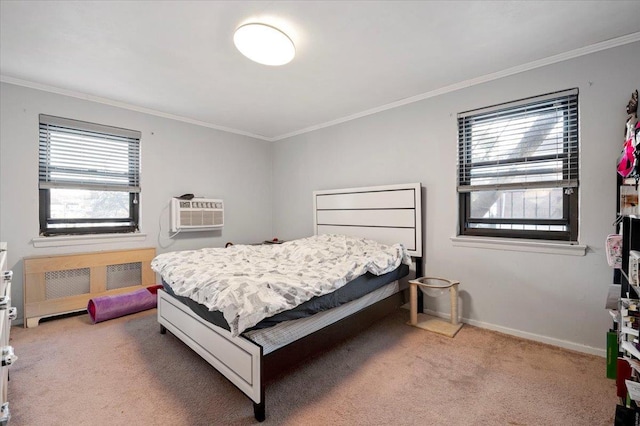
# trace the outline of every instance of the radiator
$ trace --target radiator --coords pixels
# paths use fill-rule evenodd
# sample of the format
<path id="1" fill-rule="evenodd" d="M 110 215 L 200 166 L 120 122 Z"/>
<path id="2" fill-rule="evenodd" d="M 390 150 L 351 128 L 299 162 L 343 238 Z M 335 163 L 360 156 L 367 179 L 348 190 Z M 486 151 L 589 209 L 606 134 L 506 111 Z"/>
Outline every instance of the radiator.
<path id="1" fill-rule="evenodd" d="M 150 262 L 155 256 L 155 248 L 145 248 L 129 250 L 106 251 L 87 253 L 30 257 L 24 258 L 24 325 L 28 328 L 37 326 L 41 318 L 85 310 L 89 299 L 100 295 L 126 293 L 141 287 L 155 285 L 155 274 L 150 267 Z"/>

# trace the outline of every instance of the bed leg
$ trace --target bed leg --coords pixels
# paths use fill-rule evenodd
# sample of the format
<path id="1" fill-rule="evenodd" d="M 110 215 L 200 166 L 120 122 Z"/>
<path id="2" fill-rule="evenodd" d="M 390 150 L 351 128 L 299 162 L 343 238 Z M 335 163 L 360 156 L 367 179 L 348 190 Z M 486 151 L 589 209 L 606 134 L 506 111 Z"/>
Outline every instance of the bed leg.
<path id="1" fill-rule="evenodd" d="M 266 419 L 265 412 L 265 405 L 264 398 L 261 403 L 253 403 L 254 412 L 254 416 L 255 418 L 258 422 L 262 422 Z"/>
<path id="2" fill-rule="evenodd" d="M 261 354 L 260 358 L 260 382 L 262 383 L 260 391 L 260 403 L 253 402 L 254 414 L 255 419 L 259 422 L 263 422 L 266 418 L 265 399 L 265 391 L 263 371 L 263 365 L 262 348 L 259 354 Z"/>
<path id="3" fill-rule="evenodd" d="M 162 334 L 166 334 L 166 332 L 167 330 L 165 326 L 161 325 L 160 326 L 160 333 Z"/>

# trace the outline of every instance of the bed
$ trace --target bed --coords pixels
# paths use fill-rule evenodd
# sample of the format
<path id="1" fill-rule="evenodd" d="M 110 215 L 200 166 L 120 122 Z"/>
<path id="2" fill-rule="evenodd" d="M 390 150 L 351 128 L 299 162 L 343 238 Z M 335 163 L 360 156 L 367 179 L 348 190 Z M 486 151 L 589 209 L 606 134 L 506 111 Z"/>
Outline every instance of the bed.
<path id="1" fill-rule="evenodd" d="M 235 321 L 224 308 L 223 320 L 209 317 L 207 313 L 209 297 L 189 301 L 181 292 L 183 288 L 175 283 L 176 291 L 165 283 L 165 290 L 158 290 L 158 319 L 163 335 L 168 330 L 191 348 L 215 368 L 253 401 L 255 419 L 262 422 L 265 418 L 265 383 L 305 359 L 362 330 L 394 310 L 406 301 L 400 277 L 404 272 L 400 271 L 402 264 L 385 274 L 387 282 L 377 284 L 373 291 L 309 316 L 296 317 L 264 326 L 264 322 L 280 315 L 269 316 L 257 322 L 245 320 Z M 421 187 L 419 183 L 319 191 L 313 192 L 314 236 L 309 240 L 335 241 L 341 238 L 367 239 L 392 247 L 403 246 L 402 256 L 410 256 L 413 261 L 414 274 L 421 277 L 422 255 L 422 224 Z M 233 250 L 255 251 L 271 249 L 256 247 L 242 247 Z M 162 278 L 173 282 L 177 279 L 163 269 Z M 338 290 L 321 296 L 336 297 Z M 350 282 L 340 286 L 339 292 L 350 286 Z M 297 251 L 296 241 L 291 243 Z"/>

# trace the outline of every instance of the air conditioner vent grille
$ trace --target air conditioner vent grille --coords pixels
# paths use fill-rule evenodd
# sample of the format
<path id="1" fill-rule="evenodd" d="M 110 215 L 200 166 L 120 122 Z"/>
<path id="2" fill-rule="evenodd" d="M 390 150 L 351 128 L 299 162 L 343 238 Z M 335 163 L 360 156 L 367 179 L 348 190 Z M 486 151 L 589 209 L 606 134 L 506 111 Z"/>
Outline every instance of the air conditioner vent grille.
<path id="1" fill-rule="evenodd" d="M 199 231 L 219 229 L 224 226 L 224 208 L 222 199 L 203 199 L 195 198 L 191 200 L 181 200 L 174 197 L 171 201 L 171 232 L 186 231 Z"/>

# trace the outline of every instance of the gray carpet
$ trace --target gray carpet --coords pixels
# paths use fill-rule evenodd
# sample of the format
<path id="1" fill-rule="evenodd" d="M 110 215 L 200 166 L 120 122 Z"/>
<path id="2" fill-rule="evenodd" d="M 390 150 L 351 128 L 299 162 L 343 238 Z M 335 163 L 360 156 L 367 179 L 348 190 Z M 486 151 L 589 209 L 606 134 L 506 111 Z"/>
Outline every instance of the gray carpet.
<path id="1" fill-rule="evenodd" d="M 408 311 L 399 310 L 356 337 L 324 353 L 286 375 L 268 384 L 266 391 L 268 425 L 612 425 L 616 401 L 614 381 L 605 378 L 605 360 L 465 325 L 454 339 L 407 326 Z M 251 401 L 185 345 L 169 333 L 161 336 L 153 310 L 93 325 L 85 315 L 48 321 L 33 329 L 12 328 L 12 342 L 19 359 L 10 369 L 9 397 L 12 416 L 10 425 L 241 425 L 255 424 Z"/>

